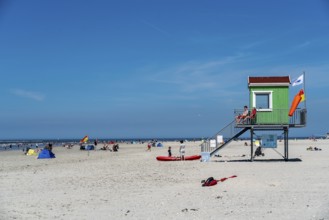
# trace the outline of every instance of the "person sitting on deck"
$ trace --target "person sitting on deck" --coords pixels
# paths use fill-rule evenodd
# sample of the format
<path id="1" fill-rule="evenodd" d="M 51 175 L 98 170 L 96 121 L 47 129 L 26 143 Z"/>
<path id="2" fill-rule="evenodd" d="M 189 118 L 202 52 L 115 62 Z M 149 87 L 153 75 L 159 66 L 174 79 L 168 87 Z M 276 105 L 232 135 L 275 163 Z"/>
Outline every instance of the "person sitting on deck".
<path id="1" fill-rule="evenodd" d="M 243 119 L 243 123 L 244 123 L 249 119 L 250 119 L 250 124 L 251 122 L 251 120 L 254 119 L 255 119 L 257 111 L 255 107 L 254 107 L 250 115 L 248 115 Z"/>
<path id="2" fill-rule="evenodd" d="M 242 114 L 240 114 L 237 116 L 236 116 L 235 120 L 236 118 L 236 123 L 240 123 L 240 121 L 245 119 L 248 115 L 249 113 L 248 106 L 244 106 L 244 110 Z"/>

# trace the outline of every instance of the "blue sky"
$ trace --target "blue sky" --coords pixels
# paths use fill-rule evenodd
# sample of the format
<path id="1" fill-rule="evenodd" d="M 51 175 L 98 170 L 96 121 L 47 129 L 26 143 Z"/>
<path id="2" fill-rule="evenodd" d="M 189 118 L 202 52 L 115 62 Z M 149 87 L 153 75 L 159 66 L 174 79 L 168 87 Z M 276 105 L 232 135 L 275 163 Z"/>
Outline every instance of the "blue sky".
<path id="1" fill-rule="evenodd" d="M 306 72 L 306 96 L 308 112 L 308 123 L 306 128 L 290 130 L 290 134 L 299 136 L 318 135 L 329 132 L 327 116 L 329 107 L 328 91 L 329 75 L 329 2 L 322 0 L 292 1 L 288 0 L 268 1 L 245 1 L 173 0 L 159 1 L 139 0 L 106 1 L 64 0 L 51 1 L 37 0 L 0 0 L 0 101 L 0 138 L 80 138 L 87 134 L 92 138 L 199 137 L 213 135 L 233 119 L 233 111 L 249 103 L 247 83 L 247 76 L 277 76 L 288 75 L 293 79 Z M 297 93 L 299 88 L 292 87 L 291 98 Z"/>

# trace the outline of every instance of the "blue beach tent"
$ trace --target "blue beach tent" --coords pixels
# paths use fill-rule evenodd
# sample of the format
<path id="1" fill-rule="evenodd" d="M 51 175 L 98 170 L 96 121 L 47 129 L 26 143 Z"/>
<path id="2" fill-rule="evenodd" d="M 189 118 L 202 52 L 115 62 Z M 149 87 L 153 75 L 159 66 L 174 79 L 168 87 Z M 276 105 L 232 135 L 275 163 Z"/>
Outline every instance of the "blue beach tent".
<path id="1" fill-rule="evenodd" d="M 163 147 L 163 144 L 162 143 L 158 143 L 157 146 L 158 147 Z"/>
<path id="2" fill-rule="evenodd" d="M 50 151 L 47 149 L 43 149 L 39 154 L 37 159 L 48 159 L 55 158 L 55 154 Z"/>

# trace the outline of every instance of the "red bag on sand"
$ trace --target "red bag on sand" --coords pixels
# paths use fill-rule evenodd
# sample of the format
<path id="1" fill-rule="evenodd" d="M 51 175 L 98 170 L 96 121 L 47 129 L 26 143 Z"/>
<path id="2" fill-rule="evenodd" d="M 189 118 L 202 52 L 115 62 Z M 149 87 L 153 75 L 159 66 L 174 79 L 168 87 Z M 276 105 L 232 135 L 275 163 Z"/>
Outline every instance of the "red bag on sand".
<path id="1" fill-rule="evenodd" d="M 213 186 L 217 184 L 217 180 L 213 180 L 208 183 L 206 183 L 208 184 L 204 186 Z"/>
<path id="2" fill-rule="evenodd" d="M 234 178 L 238 176 L 234 175 L 232 176 L 227 178 L 225 177 L 218 180 L 216 180 L 212 177 L 210 177 L 206 180 L 201 181 L 202 185 L 202 187 L 213 186 L 217 184 L 219 182 L 223 182 L 229 178 Z"/>
<path id="3" fill-rule="evenodd" d="M 203 187 L 213 186 L 217 184 L 217 180 L 213 180 L 209 182 L 205 182 L 202 184 L 202 188 Z"/>
<path id="4" fill-rule="evenodd" d="M 216 180 L 212 177 L 210 177 L 206 180 L 201 181 L 202 185 L 202 187 L 208 186 L 212 186 L 217 184 L 217 180 Z"/>

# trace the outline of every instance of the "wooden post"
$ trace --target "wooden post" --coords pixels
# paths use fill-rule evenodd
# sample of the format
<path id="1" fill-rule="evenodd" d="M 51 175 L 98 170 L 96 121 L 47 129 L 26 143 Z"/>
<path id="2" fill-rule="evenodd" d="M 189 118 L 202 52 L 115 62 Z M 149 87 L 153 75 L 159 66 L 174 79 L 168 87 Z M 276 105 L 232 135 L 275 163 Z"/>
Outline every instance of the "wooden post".
<path id="1" fill-rule="evenodd" d="M 253 151 L 254 153 L 253 146 L 253 131 L 254 131 L 252 126 L 250 130 L 251 134 L 250 132 L 251 136 L 251 144 L 250 142 L 251 149 L 251 157 L 250 161 L 253 162 L 253 158 L 254 160 L 253 155 Z"/>
<path id="2" fill-rule="evenodd" d="M 288 129 L 286 126 L 284 129 L 284 149 L 285 161 L 288 161 L 288 156 L 289 158 L 288 151 Z"/>

